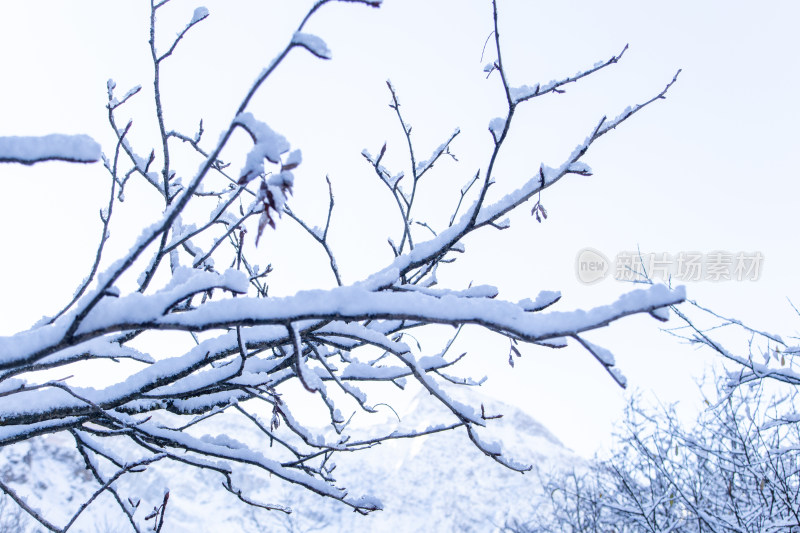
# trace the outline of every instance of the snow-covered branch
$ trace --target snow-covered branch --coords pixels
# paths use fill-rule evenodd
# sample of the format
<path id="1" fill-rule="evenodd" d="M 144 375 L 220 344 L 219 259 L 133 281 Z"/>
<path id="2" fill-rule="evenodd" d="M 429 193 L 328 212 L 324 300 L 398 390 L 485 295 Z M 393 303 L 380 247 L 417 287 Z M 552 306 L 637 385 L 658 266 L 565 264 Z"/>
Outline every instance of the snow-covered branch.
<path id="1" fill-rule="evenodd" d="M 509 227 L 508 215 L 569 174 L 591 175 L 584 158 L 594 141 L 651 103 L 664 98 L 667 89 L 609 121 L 604 119 L 557 165 L 519 170 L 530 178 L 520 186 L 496 181 L 495 168 L 513 124 L 515 107 L 617 62 L 622 53 L 575 76 L 534 89 L 510 87 L 501 54 L 498 7 L 494 1 L 496 61 L 507 105 L 507 114 L 490 122 L 485 165 L 460 191 L 452 191 L 453 216 L 431 217 L 422 210 L 420 179 L 460 162 L 454 153 L 461 129 L 455 128 L 436 148 L 417 149 L 395 85 L 388 82 L 392 111 L 402 131 L 404 168 L 392 174 L 383 159 L 396 146 L 384 144 L 377 155 L 361 152 L 381 182 L 383 193 L 396 208 L 391 260 L 356 282 L 348 280 L 330 237 L 337 225 L 332 179 L 327 180 L 328 205 L 307 215 L 288 207 L 295 182 L 303 173 L 301 152 L 264 121 L 252 98 L 297 47 L 325 60 L 334 56 L 323 38 L 305 30 L 307 23 L 328 0 L 316 1 L 275 58 L 261 71 L 214 142 L 205 141 L 202 118 L 195 134 L 169 128 L 161 96 L 161 69 L 194 26 L 212 15 L 200 6 L 163 52 L 156 48 L 156 11 L 169 2 L 150 2 L 150 51 L 154 69 L 152 114 L 118 126 L 118 114 L 141 92 L 138 84 L 118 99 L 110 79 L 106 107 L 115 148 L 103 161 L 109 177 L 110 199 L 101 213 L 101 236 L 91 268 L 68 303 L 29 329 L 0 339 L 0 447 L 52 433 L 69 433 L 97 485 L 91 498 L 73 512 L 74 521 L 101 493 L 111 494 L 134 530 L 142 530 L 141 517 L 115 481 L 168 460 L 221 475 L 223 487 L 243 503 L 267 509 L 291 511 L 279 503 L 261 503 L 232 481 L 239 470 L 250 468 L 332 499 L 365 514 L 381 508 L 380 501 L 344 490 L 333 475 L 332 458 L 387 441 L 463 429 L 465 439 L 494 461 L 519 472 L 529 468 L 506 453 L 502 445 L 481 437 L 477 428 L 493 423 L 480 406 L 455 398 L 452 388 L 478 386 L 483 380 L 457 374 L 461 359 L 481 356 L 459 346 L 458 334 L 465 325 L 511 342 L 516 356 L 524 343 L 533 351 L 564 347 L 570 338 L 591 353 L 620 385 L 626 384 L 609 350 L 588 342 L 582 335 L 637 313 L 663 317 L 661 310 L 685 300 L 684 289 L 655 286 L 629 292 L 612 303 L 587 310 L 565 308 L 561 292 L 545 291 L 509 299 L 493 286 L 492 272 L 474 272 L 480 284 L 453 287 L 438 268 L 469 252 L 463 242 L 471 234 Z M 257 245 L 268 226 L 279 232 L 288 217 L 302 227 L 299 238 L 326 252 L 322 262 L 305 262 L 310 270 L 321 264 L 331 285 L 320 287 L 311 283 L 282 297 L 269 296 L 273 264 L 259 265 L 256 259 L 280 262 L 280 255 Z M 350 424 L 355 416 L 376 416 L 382 388 L 422 388 L 446 408 L 440 421 L 424 429 L 396 429 L 376 435 Z M 43 138 L 0 138 L 0 161 L 31 163 L 50 159 L 98 161 L 100 148 L 86 136 L 50 136 Z M 131 179 L 146 185 L 161 213 L 119 257 L 109 262 L 107 245 Z M 93 380 L 91 388 L 71 378 L 89 376 L 99 362 L 125 361 L 124 377 Z M 223 162 L 222 155 L 235 132 L 246 132 L 244 155 Z M 129 134 L 147 119 L 159 127 L 149 147 Z M 242 418 L 253 435 L 232 437 L 217 422 Z M 310 427 L 305 415 L 316 408 L 328 419 L 325 428 Z M 185 145 L 196 159 L 188 169 L 172 153 Z M 488 187 L 504 187 L 505 196 L 489 204 Z M 378 8 L 379 0 L 338 0 Z M 169 492 L 151 517 L 163 517 Z M 43 515 L 36 518 L 46 527 L 59 531 Z M 57 376 L 41 380 L 42 370 Z"/>

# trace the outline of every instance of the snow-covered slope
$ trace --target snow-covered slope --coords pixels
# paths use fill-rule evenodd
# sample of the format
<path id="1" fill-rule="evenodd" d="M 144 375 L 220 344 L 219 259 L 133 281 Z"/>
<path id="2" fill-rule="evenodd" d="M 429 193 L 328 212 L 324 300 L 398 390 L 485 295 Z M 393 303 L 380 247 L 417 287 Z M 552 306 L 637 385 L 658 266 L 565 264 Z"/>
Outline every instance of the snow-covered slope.
<path id="1" fill-rule="evenodd" d="M 504 414 L 503 418 L 489 421 L 492 430 L 481 433 L 483 440 L 500 440 L 515 459 L 534 465 L 534 471 L 521 474 L 508 470 L 474 448 L 462 428 L 412 440 L 398 440 L 335 458 L 337 481 L 358 494 L 372 494 L 382 501 L 386 510 L 364 517 L 339 504 L 256 473 L 239 476 L 235 481 L 248 494 L 257 496 L 258 500 L 292 507 L 292 515 L 248 508 L 220 487 L 221 477 L 210 473 L 191 471 L 173 463 L 156 463 L 145 472 L 126 477 L 120 483 L 121 492 L 142 498 L 138 515 L 140 520 L 160 502 L 166 489 L 170 491 L 164 533 L 193 533 L 219 531 L 340 531 L 401 532 L 430 531 L 494 531 L 510 517 L 529 516 L 540 483 L 535 469 L 547 472 L 554 468 L 575 466 L 581 462 L 538 422 L 520 410 L 471 393 L 469 403 L 485 405 L 487 415 Z M 80 458 L 74 453 L 56 452 L 70 442 L 63 436 L 54 436 L 31 443 L 25 443 L 3 450 L 0 460 L 0 475 L 27 497 L 32 506 L 43 510 L 59 525 L 94 490 Z M 102 495 L 79 521 L 73 530 L 89 532 L 126 531 L 123 519 L 108 495 Z M 448 418 L 444 408 L 425 393 L 419 393 L 400 415 L 401 420 L 422 428 Z M 223 428 L 229 433 L 238 431 L 234 426 Z"/>

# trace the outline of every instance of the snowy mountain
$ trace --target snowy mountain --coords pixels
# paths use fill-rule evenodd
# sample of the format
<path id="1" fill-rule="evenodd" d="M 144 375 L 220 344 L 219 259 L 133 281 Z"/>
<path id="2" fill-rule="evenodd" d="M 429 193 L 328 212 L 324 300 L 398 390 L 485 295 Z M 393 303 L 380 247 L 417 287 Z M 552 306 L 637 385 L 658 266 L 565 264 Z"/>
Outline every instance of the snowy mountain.
<path id="1" fill-rule="evenodd" d="M 463 429 L 445 432 L 410 440 L 394 440 L 354 454 L 342 454 L 336 460 L 337 482 L 358 494 L 371 494 L 382 500 L 385 510 L 364 517 L 334 501 L 325 499 L 278 480 L 265 480 L 263 475 L 246 473 L 235 480 L 238 486 L 258 500 L 292 507 L 292 515 L 246 507 L 221 487 L 219 475 L 186 469 L 174 463 L 155 463 L 144 472 L 124 477 L 118 484 L 123 494 L 135 495 L 142 500 L 136 515 L 140 520 L 162 500 L 165 490 L 170 490 L 164 533 L 195 533 L 209 531 L 368 531 L 372 532 L 459 531 L 496 531 L 510 516 L 523 518 L 531 513 L 540 486 L 537 470 L 546 473 L 552 469 L 579 465 L 581 461 L 544 427 L 522 411 L 471 392 L 471 405 L 483 403 L 487 415 L 503 414 L 502 418 L 489 421 L 490 429 L 481 433 L 482 440 L 500 440 L 513 459 L 533 465 L 534 470 L 523 475 L 506 469 L 472 446 Z M 43 510 L 54 523 L 62 524 L 96 488 L 77 453 L 69 449 L 67 436 L 55 435 L 6 448 L 0 456 L 0 474 L 4 482 L 18 489 L 32 507 Z M 103 494 L 79 519 L 71 531 L 105 533 L 130 530 L 109 494 Z M 421 428 L 448 419 L 445 409 L 423 391 L 398 416 Z M 227 434 L 236 433 L 236 426 L 222 428 Z M 236 424 L 220 418 L 220 424 Z M 375 427 L 376 435 L 387 428 Z"/>

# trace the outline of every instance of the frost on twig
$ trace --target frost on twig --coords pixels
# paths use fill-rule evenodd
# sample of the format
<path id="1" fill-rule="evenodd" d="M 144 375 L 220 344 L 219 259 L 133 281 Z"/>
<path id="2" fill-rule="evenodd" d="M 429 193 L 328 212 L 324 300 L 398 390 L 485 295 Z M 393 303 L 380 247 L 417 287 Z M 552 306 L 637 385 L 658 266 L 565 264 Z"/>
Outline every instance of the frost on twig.
<path id="1" fill-rule="evenodd" d="M 332 55 L 331 52 L 324 41 L 316 35 L 300 32 L 296 32 L 292 38 L 292 44 L 294 44 L 305 48 L 314 55 L 321 59 L 331 59 Z"/>

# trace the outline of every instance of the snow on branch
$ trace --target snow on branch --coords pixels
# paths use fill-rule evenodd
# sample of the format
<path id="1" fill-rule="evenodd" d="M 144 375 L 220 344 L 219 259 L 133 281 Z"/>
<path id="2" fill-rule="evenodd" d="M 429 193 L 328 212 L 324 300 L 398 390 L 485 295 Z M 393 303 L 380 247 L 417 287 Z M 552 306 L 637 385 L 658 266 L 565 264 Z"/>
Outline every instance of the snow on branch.
<path id="1" fill-rule="evenodd" d="M 332 55 L 331 52 L 324 41 L 319 37 L 312 34 L 300 32 L 296 32 L 292 38 L 292 44 L 305 48 L 314 55 L 321 59 L 331 59 Z"/>
<path id="2" fill-rule="evenodd" d="M 51 134 L 46 136 L 30 137 L 14 136 L 0 137 L 0 162 L 12 162 L 30 165 L 40 162 L 55 160 L 84 163 L 97 162 L 101 156 L 101 146 L 87 135 L 75 135 Z"/>
<path id="3" fill-rule="evenodd" d="M 243 185 L 254 177 L 264 174 L 264 158 L 275 164 L 279 163 L 281 154 L 289 151 L 290 146 L 286 138 L 272 130 L 267 124 L 256 119 L 250 112 L 238 115 L 234 121 L 234 125 L 243 127 L 253 139 L 254 145 L 247 157 L 245 166 L 240 173 L 240 181 Z"/>
<path id="4" fill-rule="evenodd" d="M 209 16 L 209 10 L 205 7 L 202 6 L 195 9 L 191 20 L 189 24 L 192 25 L 197 23 Z"/>

